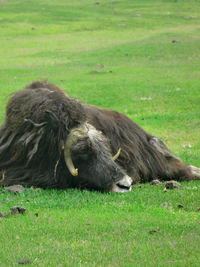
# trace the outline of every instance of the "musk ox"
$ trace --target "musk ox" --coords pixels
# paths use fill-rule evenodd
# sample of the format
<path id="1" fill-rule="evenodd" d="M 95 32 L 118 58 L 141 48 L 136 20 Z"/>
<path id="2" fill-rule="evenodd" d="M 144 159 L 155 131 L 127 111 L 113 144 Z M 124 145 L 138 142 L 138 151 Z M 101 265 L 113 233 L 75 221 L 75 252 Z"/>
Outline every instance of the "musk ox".
<path id="1" fill-rule="evenodd" d="M 28 186 L 35 186 L 45 188 L 85 188 L 103 191 L 124 192 L 130 192 L 132 184 L 140 182 L 148 182 L 154 179 L 167 180 L 173 179 L 178 181 L 200 179 L 200 169 L 196 167 L 182 163 L 180 159 L 171 154 L 171 153 L 161 140 L 147 133 L 130 119 L 121 113 L 87 105 L 69 97 L 58 87 L 47 82 L 34 82 L 24 89 L 15 93 L 7 103 L 5 122 L 0 127 L 0 185 L 22 184 Z"/>

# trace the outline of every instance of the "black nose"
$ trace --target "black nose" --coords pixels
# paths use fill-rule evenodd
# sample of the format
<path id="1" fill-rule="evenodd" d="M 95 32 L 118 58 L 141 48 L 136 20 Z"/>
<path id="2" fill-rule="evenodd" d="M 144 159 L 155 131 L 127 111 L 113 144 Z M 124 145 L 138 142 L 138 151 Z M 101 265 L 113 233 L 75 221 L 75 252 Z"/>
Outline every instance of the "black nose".
<path id="1" fill-rule="evenodd" d="M 120 193 L 130 192 L 131 190 L 132 179 L 129 176 L 125 175 L 122 179 L 115 184 L 113 186 L 112 191 L 115 192 L 122 192 Z"/>
<path id="2" fill-rule="evenodd" d="M 132 187 L 131 186 L 127 186 L 119 183 L 115 184 L 120 188 L 123 189 L 128 190 Z"/>

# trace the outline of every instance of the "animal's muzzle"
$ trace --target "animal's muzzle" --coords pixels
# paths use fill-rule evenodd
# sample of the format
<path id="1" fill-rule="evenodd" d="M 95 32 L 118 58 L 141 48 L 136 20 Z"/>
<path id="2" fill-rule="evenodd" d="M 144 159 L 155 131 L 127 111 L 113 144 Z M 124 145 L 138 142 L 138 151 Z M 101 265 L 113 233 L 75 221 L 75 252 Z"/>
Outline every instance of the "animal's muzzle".
<path id="1" fill-rule="evenodd" d="M 127 175 L 125 175 L 122 179 L 112 186 L 112 187 L 111 191 L 114 192 L 124 193 L 129 192 L 131 191 L 132 187 L 131 188 L 132 183 L 132 179 Z"/>

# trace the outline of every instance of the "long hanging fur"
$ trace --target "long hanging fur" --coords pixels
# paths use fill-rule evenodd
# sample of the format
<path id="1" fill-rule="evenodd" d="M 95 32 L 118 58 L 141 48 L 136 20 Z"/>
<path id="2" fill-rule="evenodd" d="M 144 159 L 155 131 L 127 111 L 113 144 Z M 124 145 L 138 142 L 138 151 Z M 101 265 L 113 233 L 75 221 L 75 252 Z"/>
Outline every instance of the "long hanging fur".
<path id="1" fill-rule="evenodd" d="M 71 183 L 71 177 L 66 167 L 63 155 L 62 146 L 71 129 L 87 121 L 104 134 L 109 141 L 113 156 L 121 147 L 121 152 L 117 162 L 126 172 L 132 179 L 134 183 L 139 182 L 146 182 L 156 179 L 167 180 L 171 179 L 180 180 L 200 179 L 200 169 L 195 167 L 183 164 L 180 159 L 176 158 L 159 139 L 150 135 L 124 115 L 120 113 L 83 104 L 76 100 L 69 98 L 61 89 L 54 85 L 47 82 L 42 82 L 38 81 L 29 85 L 23 90 L 16 93 L 9 101 L 7 105 L 5 122 L 0 127 L 0 185 L 17 183 L 34 186 L 64 188 L 69 187 Z"/>
<path id="2" fill-rule="evenodd" d="M 61 142 L 65 140 L 70 130 L 86 120 L 83 106 L 79 101 L 69 98 L 60 90 L 55 87 L 50 86 L 49 89 L 46 83 L 45 88 L 37 88 L 29 86 L 23 90 L 16 93 L 9 101 L 7 105 L 5 122 L 0 127 L 0 185 L 7 184 L 14 184 L 18 183 L 43 187 L 67 187 L 68 181 L 62 177 L 69 172 L 65 166 L 62 153 Z"/>
<path id="3" fill-rule="evenodd" d="M 88 121 L 104 134 L 110 141 L 111 148 L 114 155 L 118 149 L 121 148 L 121 152 L 117 161 L 119 165 L 123 167 L 135 183 L 140 182 L 147 182 L 156 179 L 167 180 L 171 179 L 180 180 L 189 180 L 194 178 L 191 172 L 190 167 L 182 163 L 181 160 L 174 156 L 162 142 L 162 141 L 145 132 L 144 130 L 124 115 L 118 112 L 99 108 L 91 106 L 85 106 L 87 113 Z"/>

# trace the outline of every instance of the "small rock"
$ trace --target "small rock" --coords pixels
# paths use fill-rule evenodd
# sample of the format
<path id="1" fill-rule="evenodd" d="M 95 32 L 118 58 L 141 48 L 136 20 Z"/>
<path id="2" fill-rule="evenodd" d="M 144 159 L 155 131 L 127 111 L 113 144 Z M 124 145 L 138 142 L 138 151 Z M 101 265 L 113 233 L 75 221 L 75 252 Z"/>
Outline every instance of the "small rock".
<path id="1" fill-rule="evenodd" d="M 162 182 L 160 180 L 156 179 L 154 180 L 152 180 L 151 185 L 155 186 L 160 185 L 162 185 Z"/>
<path id="2" fill-rule="evenodd" d="M 25 188 L 21 185 L 11 185 L 13 186 L 4 187 L 4 190 L 12 193 L 20 193 L 24 192 Z"/>
<path id="3" fill-rule="evenodd" d="M 191 188 L 193 189 L 191 190 L 197 190 L 198 189 L 197 186 L 195 186 Z"/>
<path id="4" fill-rule="evenodd" d="M 26 264 L 30 264 L 31 262 L 31 260 L 29 259 L 25 259 L 21 260 L 17 263 L 22 265 Z"/>
<path id="5" fill-rule="evenodd" d="M 162 203 L 164 204 L 160 204 L 165 208 L 167 208 L 168 207 L 168 203 L 166 202 Z"/>
<path id="6" fill-rule="evenodd" d="M 11 211 L 11 215 L 18 214 L 24 214 L 26 210 L 24 207 L 16 206 L 10 208 Z"/>
<path id="7" fill-rule="evenodd" d="M 196 212 L 200 212 L 200 207 L 196 209 Z"/>
<path id="8" fill-rule="evenodd" d="M 183 205 L 182 204 L 178 204 L 177 207 L 181 209 L 182 207 L 183 209 Z"/>
<path id="9" fill-rule="evenodd" d="M 153 234 L 158 232 L 159 231 L 153 229 L 148 232 L 151 234 Z"/>
<path id="10" fill-rule="evenodd" d="M 167 188 L 165 187 L 163 190 L 163 192 L 167 192 Z"/>
<path id="11" fill-rule="evenodd" d="M 94 3 L 97 5 L 99 5 L 101 3 L 97 1 L 97 2 Z"/>
<path id="12" fill-rule="evenodd" d="M 172 43 L 177 43 L 179 41 L 176 40 L 172 40 Z"/>
<path id="13" fill-rule="evenodd" d="M 98 74 L 100 72 L 96 70 L 93 70 L 92 73 L 94 74 Z"/>
<path id="14" fill-rule="evenodd" d="M 181 184 L 173 180 L 169 181 L 168 180 L 165 184 L 166 189 L 170 189 L 179 188 L 181 187 Z"/>
<path id="15" fill-rule="evenodd" d="M 191 144 L 186 144 L 188 145 L 182 145 L 183 148 L 191 148 L 192 147 Z"/>

